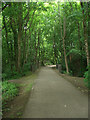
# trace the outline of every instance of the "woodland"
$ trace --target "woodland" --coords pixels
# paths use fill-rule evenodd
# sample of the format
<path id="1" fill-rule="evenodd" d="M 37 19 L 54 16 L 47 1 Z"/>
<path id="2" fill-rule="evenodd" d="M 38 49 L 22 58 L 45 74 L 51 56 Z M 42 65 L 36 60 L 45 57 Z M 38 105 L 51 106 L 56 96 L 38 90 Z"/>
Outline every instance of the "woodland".
<path id="1" fill-rule="evenodd" d="M 2 5 L 2 67 L 2 78 L 3 80 L 7 79 L 16 78 L 24 75 L 29 71 L 34 71 L 41 66 L 52 64 L 61 64 L 62 68 L 62 73 L 68 73 L 74 76 L 78 76 L 82 77 L 88 69 L 89 63 L 89 53 L 90 49 L 89 32 L 89 2 L 65 2 L 67 3 L 61 2 L 51 2 L 47 3 L 41 2 L 3 2 Z"/>
<path id="2" fill-rule="evenodd" d="M 34 72 L 42 66 L 53 65 L 60 65 L 61 67 L 61 73 L 63 74 L 67 74 L 71 76 L 84 77 L 84 81 L 86 86 L 90 89 L 90 80 L 89 82 L 90 74 L 89 64 L 90 62 L 90 48 L 89 23 L 90 13 L 89 15 L 90 7 L 89 9 L 90 2 L 36 2 L 4 2 L 3 0 L 2 5 L 2 82 L 3 88 L 2 87 L 3 102 L 4 106 L 6 100 L 11 97 L 11 99 L 18 94 L 18 88 L 15 84 L 8 82 L 8 80 L 17 79 L 28 74 L 28 73 L 32 73 Z"/>

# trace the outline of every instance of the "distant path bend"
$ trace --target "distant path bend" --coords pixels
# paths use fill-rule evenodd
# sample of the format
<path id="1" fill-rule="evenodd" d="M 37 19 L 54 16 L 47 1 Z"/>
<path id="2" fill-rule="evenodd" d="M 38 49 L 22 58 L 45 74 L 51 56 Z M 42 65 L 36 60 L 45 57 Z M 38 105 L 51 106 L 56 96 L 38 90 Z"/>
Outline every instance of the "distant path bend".
<path id="1" fill-rule="evenodd" d="M 84 95 L 76 88 L 70 83 L 66 80 L 60 76 L 52 69 L 47 67 L 46 67 L 41 68 L 41 69 L 33 87 L 33 89 L 32 91 L 23 115 L 23 118 L 88 118 L 88 96 Z"/>

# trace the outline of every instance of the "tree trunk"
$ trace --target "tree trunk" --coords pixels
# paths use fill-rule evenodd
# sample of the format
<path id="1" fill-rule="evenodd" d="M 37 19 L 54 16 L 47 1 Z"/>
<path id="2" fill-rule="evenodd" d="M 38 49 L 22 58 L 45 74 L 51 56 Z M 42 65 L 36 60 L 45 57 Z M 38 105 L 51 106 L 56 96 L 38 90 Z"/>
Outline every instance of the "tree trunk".
<path id="1" fill-rule="evenodd" d="M 56 49 L 55 40 L 55 35 L 54 33 L 53 40 L 53 44 L 54 54 L 55 60 L 55 64 L 57 64 L 57 60 L 56 51 L 55 47 Z"/>
<path id="2" fill-rule="evenodd" d="M 89 54 L 88 43 L 87 30 L 86 23 L 86 19 L 84 11 L 83 3 L 81 2 L 80 2 L 82 10 L 83 18 L 83 24 L 84 36 L 85 44 L 86 54 L 87 62 L 87 66 L 89 66 Z"/>
<path id="3" fill-rule="evenodd" d="M 35 30 L 35 64 L 37 69 L 37 47 L 36 36 L 37 35 L 36 32 Z"/>
<path id="4" fill-rule="evenodd" d="M 59 48 L 61 49 L 59 49 L 61 53 L 60 59 L 61 57 L 61 62 L 62 64 L 63 56 L 63 51 L 61 46 L 62 46 L 62 27 L 60 15 L 60 2 L 58 2 L 58 12 L 59 20 L 60 28 L 59 32 L 60 36 L 61 36 L 60 43 L 60 47 Z M 60 34 L 60 33 L 61 33 L 61 34 Z"/>
<path id="5" fill-rule="evenodd" d="M 12 18 L 10 16 L 10 23 L 13 34 L 14 40 L 14 59 L 16 71 L 17 71 L 18 66 L 17 62 L 18 58 L 18 42 L 17 44 L 18 39 L 17 32 L 15 28 L 13 26 L 12 22 Z"/>
<path id="6" fill-rule="evenodd" d="M 39 67 L 40 55 L 40 28 L 38 31 L 38 49 L 39 53 L 38 62 L 38 69 Z"/>
<path id="7" fill-rule="evenodd" d="M 23 68 L 26 61 L 26 41 L 27 37 L 26 32 L 26 28 L 25 30 L 25 38 L 23 42 L 23 48 L 24 46 L 23 51 Z"/>
<path id="8" fill-rule="evenodd" d="M 5 17 L 4 15 L 3 17 L 3 21 L 5 29 L 6 35 L 7 48 L 8 55 L 9 61 L 8 60 L 9 64 L 11 62 L 10 59 L 10 54 L 9 50 L 8 37 L 8 33 L 6 24 Z"/>
<path id="9" fill-rule="evenodd" d="M 63 47 L 65 60 L 66 70 L 68 74 L 69 72 L 68 65 L 66 53 L 65 44 L 66 31 L 66 22 L 65 24 L 66 20 L 64 16 L 64 22 L 63 26 L 64 32 L 64 37 L 62 37 L 63 43 Z"/>
<path id="10" fill-rule="evenodd" d="M 81 51 L 82 49 L 82 47 L 80 39 L 81 38 L 80 33 L 80 26 L 78 21 L 77 25 L 78 23 L 78 34 L 79 46 L 78 46 Z"/>
<path id="11" fill-rule="evenodd" d="M 21 47 L 22 33 L 22 3 L 18 3 L 18 8 L 19 6 L 18 10 L 19 8 L 18 17 L 18 72 L 20 72 L 21 64 Z"/>
<path id="12" fill-rule="evenodd" d="M 89 12 L 90 8 L 89 9 L 90 3 L 90 2 L 87 2 L 87 7 L 88 19 L 88 29 L 87 27 L 88 31 L 87 29 L 88 33 L 88 46 L 90 46 L 90 39 L 89 41 L 90 35 L 90 21 L 89 20 L 90 16 Z M 89 64 L 90 62 L 90 52 L 89 53 Z M 88 48 L 89 50 L 90 51 L 90 47 Z"/>
<path id="13" fill-rule="evenodd" d="M 28 58 L 29 52 L 29 41 L 31 37 L 31 33 L 29 28 L 29 37 L 27 39 L 27 46 L 26 57 L 26 61 L 25 59 L 26 63 Z"/>
<path id="14" fill-rule="evenodd" d="M 63 26 L 64 31 L 63 32 L 64 32 L 64 36 L 62 36 L 62 30 L 61 19 L 60 19 L 59 23 L 60 21 L 61 28 L 60 26 L 61 34 L 61 38 L 63 42 L 63 49 L 64 53 L 65 63 L 67 73 L 69 73 L 68 65 L 66 53 L 65 44 L 66 31 L 66 22 L 65 24 L 66 20 L 64 16 L 64 20 L 63 23 L 64 21 Z M 59 16 L 60 18 L 60 11 L 59 2 L 58 5 Z"/>

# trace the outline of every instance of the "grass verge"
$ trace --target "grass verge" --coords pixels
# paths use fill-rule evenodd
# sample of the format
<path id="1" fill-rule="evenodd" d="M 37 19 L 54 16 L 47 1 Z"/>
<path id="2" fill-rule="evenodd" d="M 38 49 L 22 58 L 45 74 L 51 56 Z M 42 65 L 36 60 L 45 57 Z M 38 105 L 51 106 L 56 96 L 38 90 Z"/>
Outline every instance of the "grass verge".
<path id="1" fill-rule="evenodd" d="M 15 86 L 20 88 L 19 89 L 18 95 L 17 93 L 15 97 L 13 95 L 13 98 L 10 102 L 9 100 L 5 106 L 5 109 L 8 109 L 5 111 L 3 111 L 3 116 L 1 117 L 6 118 L 21 118 L 23 114 L 25 107 L 28 101 L 28 99 L 30 96 L 32 87 L 34 83 L 35 78 L 37 77 L 38 71 L 35 72 L 35 73 L 31 75 L 32 74 L 28 74 L 27 76 L 22 77 L 19 79 L 9 80 L 9 83 L 12 84 L 17 85 Z"/>
<path id="2" fill-rule="evenodd" d="M 14 97 L 18 95 L 19 91 L 19 86 L 17 84 L 8 82 L 9 81 L 5 81 L 3 82 L 2 83 L 2 111 L 6 111 L 10 109 L 8 107 L 6 110 L 6 104 L 10 101 L 14 99 Z"/>

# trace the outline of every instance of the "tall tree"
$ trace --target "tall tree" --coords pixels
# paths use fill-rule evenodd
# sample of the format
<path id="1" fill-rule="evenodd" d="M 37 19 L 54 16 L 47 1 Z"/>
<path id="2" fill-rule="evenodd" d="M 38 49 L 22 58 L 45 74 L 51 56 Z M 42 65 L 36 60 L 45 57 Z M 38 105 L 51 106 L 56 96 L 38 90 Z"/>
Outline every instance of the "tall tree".
<path id="1" fill-rule="evenodd" d="M 88 67 L 89 65 L 89 59 L 90 61 L 89 55 L 88 42 L 87 30 L 86 21 L 86 15 L 85 14 L 83 2 L 80 2 L 82 10 L 83 18 L 83 28 L 84 34 L 85 46 L 86 51 L 87 63 Z M 84 2 L 84 4 L 85 4 L 85 3 Z"/>
<path id="2" fill-rule="evenodd" d="M 23 11 L 22 7 L 22 3 L 18 3 L 18 70 L 20 73 L 21 65 L 21 49 L 22 35 L 22 30 L 23 20 L 22 16 L 23 16 L 22 10 Z"/>

